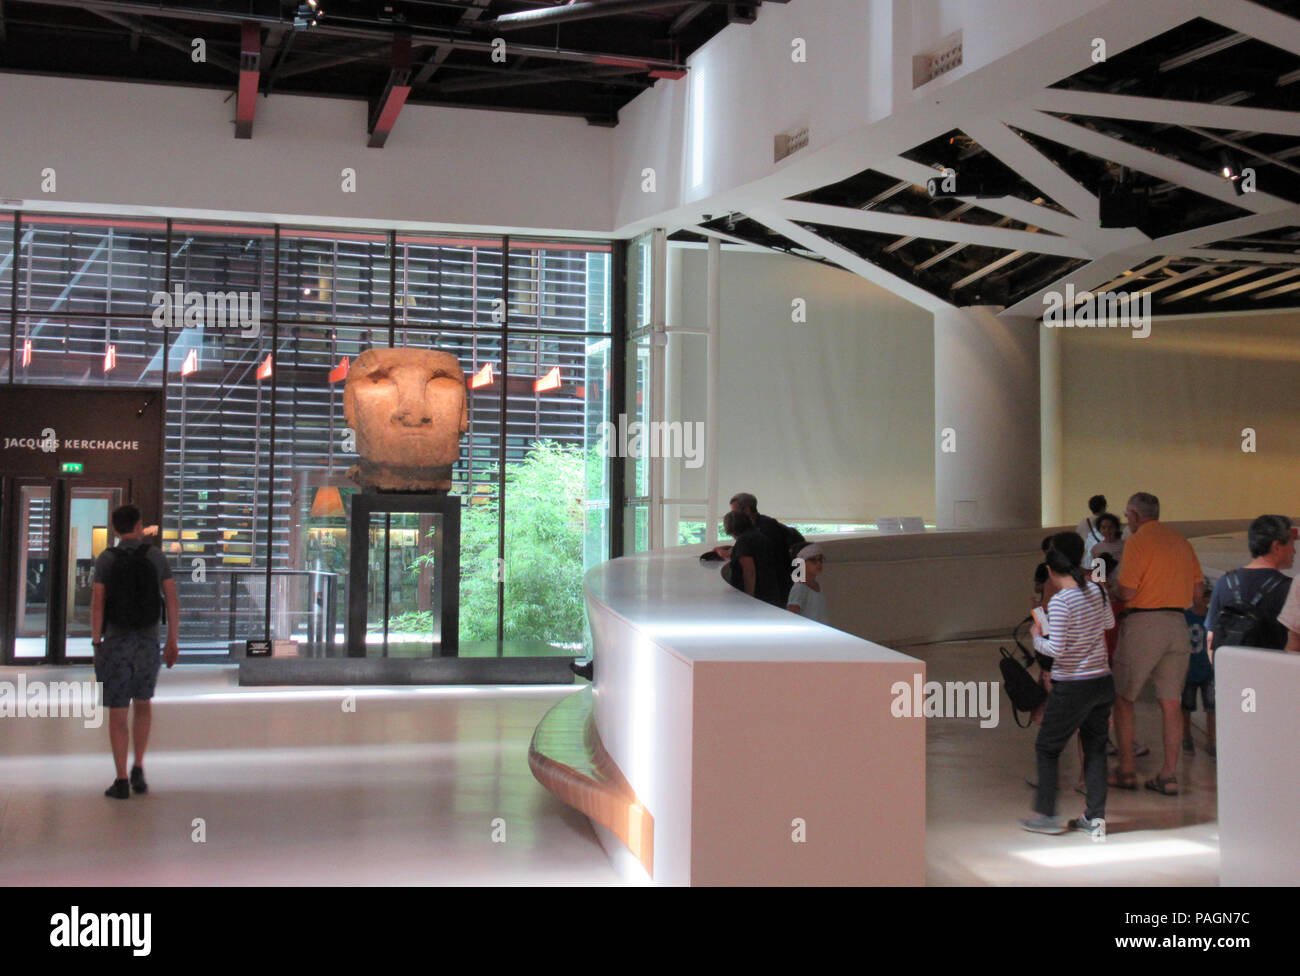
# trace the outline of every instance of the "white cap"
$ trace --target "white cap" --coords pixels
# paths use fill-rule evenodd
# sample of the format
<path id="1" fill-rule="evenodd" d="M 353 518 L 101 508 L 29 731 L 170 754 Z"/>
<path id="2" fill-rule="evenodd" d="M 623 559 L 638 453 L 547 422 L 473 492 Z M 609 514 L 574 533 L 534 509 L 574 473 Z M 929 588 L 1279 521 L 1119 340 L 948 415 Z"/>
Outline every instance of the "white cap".
<path id="1" fill-rule="evenodd" d="M 805 560 L 815 556 L 823 556 L 823 552 L 817 544 L 807 544 L 798 553 L 798 558 Z"/>

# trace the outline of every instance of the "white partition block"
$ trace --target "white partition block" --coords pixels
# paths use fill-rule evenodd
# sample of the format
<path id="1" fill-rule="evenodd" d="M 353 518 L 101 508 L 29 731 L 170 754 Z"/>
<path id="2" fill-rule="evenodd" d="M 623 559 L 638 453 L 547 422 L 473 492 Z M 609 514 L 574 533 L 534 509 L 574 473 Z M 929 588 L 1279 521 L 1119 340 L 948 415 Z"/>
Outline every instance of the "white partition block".
<path id="1" fill-rule="evenodd" d="M 1223 648 L 1215 653 L 1218 795 L 1222 886 L 1300 885 L 1300 833 L 1295 826 L 1300 803 L 1300 706 L 1300 654 L 1244 648 Z"/>

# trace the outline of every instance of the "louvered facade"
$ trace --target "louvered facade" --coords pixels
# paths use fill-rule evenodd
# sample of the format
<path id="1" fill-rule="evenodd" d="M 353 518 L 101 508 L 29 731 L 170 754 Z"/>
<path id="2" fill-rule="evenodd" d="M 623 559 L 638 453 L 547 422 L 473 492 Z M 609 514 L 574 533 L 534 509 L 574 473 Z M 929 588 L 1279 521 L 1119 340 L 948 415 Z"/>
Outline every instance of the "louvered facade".
<path id="1" fill-rule="evenodd" d="M 166 390 L 163 535 L 182 591 L 184 647 L 188 653 L 224 654 L 247 638 L 263 636 L 268 595 L 272 610 L 272 637 L 320 636 L 327 588 L 331 587 L 340 641 L 344 605 L 343 519 L 314 506 L 323 487 L 348 489 L 347 468 L 357 460 L 343 416 L 343 363 L 373 345 L 434 347 L 456 353 L 469 380 L 470 424 L 454 474 L 455 492 L 469 503 L 499 512 L 503 481 L 498 463 L 519 464 L 539 440 L 585 449 L 594 442 L 596 425 L 609 418 L 611 253 L 609 244 L 510 240 L 473 238 L 140 219 L 23 214 L 0 232 L 0 306 L 4 319 L 8 382 L 152 387 Z M 581 502 L 584 567 L 608 557 L 609 535 L 608 465 L 589 454 Z M 183 301 L 188 294 L 235 293 L 247 315 L 185 328 Z M 522 636 L 572 648 L 584 639 L 571 623 Z M 160 293 L 173 302 L 182 299 L 169 326 L 160 325 Z M 486 628 L 501 634 L 507 626 L 499 617 Z M 581 574 L 557 584 L 581 589 Z M 503 582 L 498 605 L 512 592 Z"/>

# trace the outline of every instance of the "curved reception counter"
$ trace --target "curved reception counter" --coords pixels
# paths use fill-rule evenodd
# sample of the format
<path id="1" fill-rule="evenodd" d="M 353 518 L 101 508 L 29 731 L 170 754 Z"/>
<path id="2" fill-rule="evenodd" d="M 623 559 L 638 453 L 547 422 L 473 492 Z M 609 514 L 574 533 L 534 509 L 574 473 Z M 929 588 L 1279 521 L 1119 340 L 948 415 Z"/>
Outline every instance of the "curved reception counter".
<path id="1" fill-rule="evenodd" d="M 537 728 L 529 763 L 540 782 L 591 819 L 612 859 L 626 877 L 663 884 L 920 884 L 924 882 L 926 755 L 922 707 L 926 664 L 880 644 L 906 645 L 1009 633 L 1028 614 L 1033 572 L 1047 528 L 928 533 L 914 535 L 834 537 L 819 540 L 828 562 L 822 581 L 834 630 L 747 597 L 721 580 L 718 563 L 699 564 L 700 545 L 616 559 L 590 570 L 584 583 L 595 653 L 593 686 L 565 699 Z M 1170 523 L 1197 544 L 1226 545 L 1225 561 L 1244 543 L 1243 533 L 1247 519 Z M 1232 733 L 1223 731 L 1225 753 Z"/>
<path id="2" fill-rule="evenodd" d="M 539 727 L 529 759 L 539 780 L 591 818 L 612 860 L 626 877 L 661 884 L 920 884 L 924 881 L 925 727 L 909 706 L 926 679 L 923 662 L 744 596 L 720 579 L 717 563 L 701 566 L 696 548 L 618 558 L 591 570 L 584 583 L 595 650 L 593 687 L 563 701 Z"/>

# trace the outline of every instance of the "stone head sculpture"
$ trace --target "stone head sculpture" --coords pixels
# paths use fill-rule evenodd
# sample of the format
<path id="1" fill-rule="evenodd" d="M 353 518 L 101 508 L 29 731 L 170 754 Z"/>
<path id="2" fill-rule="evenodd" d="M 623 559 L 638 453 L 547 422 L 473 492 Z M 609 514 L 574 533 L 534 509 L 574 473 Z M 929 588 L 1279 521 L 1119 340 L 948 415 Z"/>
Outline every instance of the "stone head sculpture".
<path id="1" fill-rule="evenodd" d="M 464 373 L 455 355 L 444 351 L 412 348 L 372 348 L 362 353 L 350 368 L 344 392 L 345 421 L 353 429 L 360 462 L 347 472 L 365 490 L 449 492 L 452 467 L 459 458 L 459 437 L 468 427 L 468 406 Z"/>

